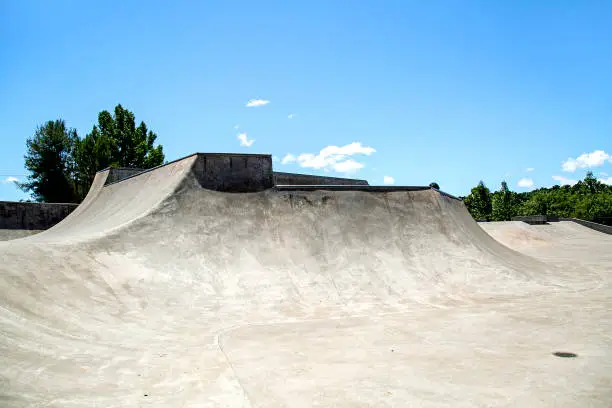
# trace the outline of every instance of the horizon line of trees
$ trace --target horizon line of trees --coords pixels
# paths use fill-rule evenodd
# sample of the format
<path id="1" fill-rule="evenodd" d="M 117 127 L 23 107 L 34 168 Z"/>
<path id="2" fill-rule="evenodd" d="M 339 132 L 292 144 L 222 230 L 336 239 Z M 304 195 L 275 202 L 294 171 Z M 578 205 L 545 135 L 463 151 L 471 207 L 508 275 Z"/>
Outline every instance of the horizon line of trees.
<path id="1" fill-rule="evenodd" d="M 519 193 L 510 191 L 506 182 L 502 181 L 499 190 L 492 192 L 486 186 L 482 180 L 473 188 L 468 196 L 459 198 L 463 200 L 468 210 L 476 221 L 508 221 L 517 216 L 546 215 L 567 218 L 576 218 L 605 224 L 612 225 L 612 185 L 606 185 L 595 178 L 593 173 L 589 171 L 584 178 L 572 186 L 566 185 L 562 186 L 556 185 L 549 188 L 541 188 L 526 192 Z"/>
<path id="2" fill-rule="evenodd" d="M 157 135 L 142 121 L 137 127 L 134 114 L 119 104 L 115 108 L 113 114 L 105 110 L 99 112 L 97 122 L 89 133 L 82 139 L 78 136 L 76 129 L 68 128 L 64 119 L 50 120 L 36 128 L 34 135 L 26 140 L 25 168 L 30 172 L 25 182 L 16 184 L 22 191 L 29 193 L 36 202 L 60 202 L 79 203 L 86 195 L 97 171 L 110 167 L 132 167 L 146 169 L 163 164 L 165 159 L 162 145 L 155 146 Z"/>

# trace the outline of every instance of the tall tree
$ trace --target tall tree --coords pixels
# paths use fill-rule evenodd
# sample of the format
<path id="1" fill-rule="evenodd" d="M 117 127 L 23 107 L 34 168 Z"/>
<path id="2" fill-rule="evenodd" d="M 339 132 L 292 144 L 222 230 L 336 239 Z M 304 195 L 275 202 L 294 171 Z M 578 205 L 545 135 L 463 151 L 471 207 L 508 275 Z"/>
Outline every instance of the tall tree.
<path id="1" fill-rule="evenodd" d="M 477 220 L 490 220 L 492 211 L 492 206 L 490 190 L 485 185 L 483 181 L 480 181 L 477 186 L 471 189 L 471 193 L 465 198 L 464 202 L 471 215 Z"/>
<path id="2" fill-rule="evenodd" d="M 98 122 L 83 140 L 79 142 L 76 154 L 79 170 L 79 189 L 81 196 L 91 183 L 96 172 L 110 166 L 139 168 L 146 169 L 163 164 L 165 158 L 162 145 L 155 146 L 157 135 L 149 129 L 143 121 L 137 127 L 134 114 L 120 105 L 115 106 L 113 115 L 105 110 L 99 113 Z"/>
<path id="3" fill-rule="evenodd" d="M 492 219 L 495 221 L 509 221 L 515 215 L 514 206 L 514 195 L 509 189 L 506 182 L 502 180 L 500 190 L 494 193 L 492 197 Z"/>
<path id="4" fill-rule="evenodd" d="M 73 155 L 78 139 L 76 130 L 67 128 L 64 120 L 59 119 L 54 121 L 49 121 L 37 128 L 33 136 L 26 140 L 25 166 L 30 173 L 26 182 L 18 184 L 24 192 L 29 192 L 36 201 L 49 202 L 78 202 L 78 196 L 75 190 L 74 178 L 76 167 Z"/>

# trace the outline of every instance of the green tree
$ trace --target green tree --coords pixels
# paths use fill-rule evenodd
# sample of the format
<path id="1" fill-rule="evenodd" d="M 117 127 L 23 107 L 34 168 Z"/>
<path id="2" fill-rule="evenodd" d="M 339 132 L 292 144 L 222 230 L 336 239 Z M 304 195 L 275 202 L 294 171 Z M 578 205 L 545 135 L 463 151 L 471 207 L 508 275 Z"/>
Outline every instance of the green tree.
<path id="1" fill-rule="evenodd" d="M 511 192 L 506 183 L 502 182 L 500 190 L 490 194 L 482 182 L 476 187 L 471 190 L 471 194 L 463 199 L 470 213 L 477 219 L 507 220 L 516 215 L 549 215 L 553 216 L 584 219 L 612 225 L 612 185 L 607 185 L 596 179 L 591 172 L 587 172 L 585 178 L 572 185 L 556 185 L 549 188 L 540 188 L 532 191 L 520 193 Z M 487 197 L 490 197 L 492 211 L 489 211 Z"/>
<path id="2" fill-rule="evenodd" d="M 506 182 L 502 180 L 500 190 L 494 193 L 492 197 L 492 219 L 495 221 L 509 221 L 515 215 L 514 200 L 514 195 L 509 189 Z"/>
<path id="3" fill-rule="evenodd" d="M 137 127 L 134 114 L 120 105 L 115 106 L 113 115 L 105 110 L 99 113 L 98 122 L 84 139 L 78 143 L 75 156 L 78 164 L 78 175 L 79 195 L 83 197 L 92 181 L 96 172 L 110 166 L 148 169 L 163 164 L 164 160 L 163 145 L 155 145 L 157 135 L 149 129 L 143 121 Z"/>
<path id="4" fill-rule="evenodd" d="M 464 202 L 471 215 L 477 220 L 490 220 L 492 211 L 492 203 L 490 190 L 485 185 L 483 181 L 480 181 L 477 186 L 471 189 L 471 193 L 465 198 Z"/>
<path id="5" fill-rule="evenodd" d="M 440 187 L 438 183 L 437 182 L 433 182 L 429 184 L 429 187 L 439 190 L 440 190 Z"/>
<path id="6" fill-rule="evenodd" d="M 42 125 L 37 127 L 33 136 L 26 140 L 25 166 L 30 173 L 26 182 L 19 184 L 20 189 L 31 194 L 36 201 L 49 202 L 78 202 L 78 196 L 75 190 L 74 178 L 76 167 L 73 155 L 78 139 L 76 130 L 67 128 L 64 120 L 59 119 L 54 121 L 49 121 Z"/>

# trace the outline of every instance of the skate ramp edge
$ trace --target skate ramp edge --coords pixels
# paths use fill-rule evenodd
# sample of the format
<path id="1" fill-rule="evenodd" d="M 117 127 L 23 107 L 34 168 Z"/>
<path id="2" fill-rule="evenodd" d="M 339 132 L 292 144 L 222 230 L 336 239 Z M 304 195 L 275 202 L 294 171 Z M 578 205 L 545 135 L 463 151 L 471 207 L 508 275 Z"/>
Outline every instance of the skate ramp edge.
<path id="1" fill-rule="evenodd" d="M 113 177 L 113 169 L 109 168 L 98 172 L 85 199 L 73 212 L 52 228 L 25 239 L 53 242 L 64 242 L 99 237 L 124 226 L 152 212 L 165 200 L 172 197 L 179 188 L 199 186 L 204 189 L 224 193 L 254 193 L 267 190 L 286 191 L 359 191 L 373 193 L 409 192 L 413 191 L 433 190 L 443 196 L 458 200 L 457 198 L 427 186 L 404 186 L 334 185 L 274 185 L 271 155 L 249 154 L 196 153 L 163 165 L 133 174 L 119 180 Z"/>

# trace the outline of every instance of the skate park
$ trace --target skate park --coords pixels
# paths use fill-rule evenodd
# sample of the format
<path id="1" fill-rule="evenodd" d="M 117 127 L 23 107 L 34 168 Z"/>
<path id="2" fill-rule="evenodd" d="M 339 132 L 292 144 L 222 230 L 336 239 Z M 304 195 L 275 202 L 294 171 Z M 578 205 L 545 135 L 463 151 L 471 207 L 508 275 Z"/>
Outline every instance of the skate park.
<path id="1" fill-rule="evenodd" d="M 517 221 L 476 223 L 461 200 L 431 187 L 372 186 L 365 182 L 274 172 L 270 155 L 198 153 L 152 169 L 115 177 L 111 168 L 98 172 L 84 201 L 49 229 L 16 239 L 0 241 L 1 332 L 0 401 L 6 407 L 109 407 L 130 406 L 235 407 L 390 406 L 447 407 L 518 406 L 608 407 L 612 399 L 611 310 L 612 236 L 568 220 L 535 225 Z"/>

